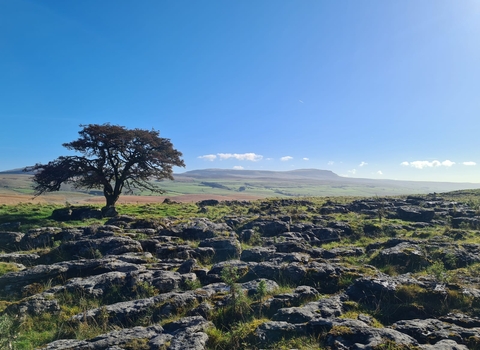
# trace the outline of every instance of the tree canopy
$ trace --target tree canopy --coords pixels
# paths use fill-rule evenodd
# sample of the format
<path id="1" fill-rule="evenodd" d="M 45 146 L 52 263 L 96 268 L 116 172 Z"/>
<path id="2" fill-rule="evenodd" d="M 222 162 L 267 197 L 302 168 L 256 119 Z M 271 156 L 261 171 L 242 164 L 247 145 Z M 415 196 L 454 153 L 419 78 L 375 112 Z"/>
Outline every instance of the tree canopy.
<path id="1" fill-rule="evenodd" d="M 70 183 L 76 188 L 84 188 L 89 189 L 98 188 L 103 189 L 103 193 L 106 199 L 106 207 L 114 207 L 123 190 L 131 192 L 135 188 L 148 190 L 158 193 L 162 193 L 161 189 L 153 184 L 150 180 L 173 179 L 172 172 L 172 166 L 184 167 L 185 165 L 181 158 L 182 154 L 174 148 L 169 139 L 161 138 L 159 132 L 155 130 L 131 129 L 109 123 L 101 125 L 97 124 L 81 125 L 82 129 L 77 140 L 62 145 L 68 149 L 80 153 L 80 156 L 61 156 L 47 164 L 38 164 L 24 169 L 24 171 L 34 171 L 34 189 L 36 195 L 60 190 L 61 184 Z"/>

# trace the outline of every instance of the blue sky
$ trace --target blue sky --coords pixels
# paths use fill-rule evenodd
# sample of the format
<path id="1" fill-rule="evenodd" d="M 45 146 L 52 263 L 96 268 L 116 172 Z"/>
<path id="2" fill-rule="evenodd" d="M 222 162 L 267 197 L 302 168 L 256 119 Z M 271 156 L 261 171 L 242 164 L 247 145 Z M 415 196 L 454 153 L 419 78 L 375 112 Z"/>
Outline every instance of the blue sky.
<path id="1" fill-rule="evenodd" d="M 209 168 L 284 170 L 303 168 L 329 169 L 343 176 L 411 180 L 480 182 L 480 2 L 471 0 L 337 1 L 306 0 L 150 1 L 103 0 L 61 1 L 1 0 L 0 6 L 0 171 L 47 162 L 67 152 L 60 144 L 77 139 L 80 124 L 111 123 L 133 128 L 157 129 L 182 152 L 187 166 L 179 171 Z"/>

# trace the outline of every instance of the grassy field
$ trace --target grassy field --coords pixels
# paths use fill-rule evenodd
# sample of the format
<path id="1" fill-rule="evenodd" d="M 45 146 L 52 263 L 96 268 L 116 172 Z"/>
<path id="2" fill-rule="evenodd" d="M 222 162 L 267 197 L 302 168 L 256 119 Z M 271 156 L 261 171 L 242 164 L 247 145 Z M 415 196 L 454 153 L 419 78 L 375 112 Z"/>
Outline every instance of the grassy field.
<path id="1" fill-rule="evenodd" d="M 403 195 L 415 193 L 428 193 L 431 188 L 420 188 L 393 186 L 387 186 L 383 183 L 376 185 L 349 184 L 323 183 L 311 181 L 299 181 L 295 182 L 289 181 L 273 181 L 269 182 L 260 180 L 239 181 L 235 181 L 212 179 L 207 179 L 200 181 L 185 182 L 181 181 L 164 181 L 159 184 L 161 188 L 165 190 L 167 195 L 192 194 L 207 194 L 230 195 L 238 193 L 266 197 L 270 197 L 287 196 L 291 197 L 306 196 L 360 196 L 393 195 Z"/>
<path id="2" fill-rule="evenodd" d="M 442 192 L 464 188 L 469 184 L 457 184 L 385 181 L 381 180 L 355 179 L 338 181 L 303 179 L 262 178 L 186 178 L 179 175 L 175 181 L 166 180 L 154 183 L 165 192 L 161 195 L 145 191 L 138 191 L 131 194 L 124 193 L 121 197 L 121 201 L 133 203 L 140 202 L 162 202 L 166 197 L 179 201 L 195 201 L 208 198 L 214 198 L 222 200 L 234 199 L 247 200 L 272 197 L 336 196 L 353 196 L 364 197 L 394 195 L 403 195 L 421 193 Z M 22 202 L 43 203 L 54 203 L 59 204 L 66 203 L 79 204 L 86 203 L 101 204 L 104 200 L 100 190 L 88 191 L 77 191 L 70 185 L 63 186 L 61 191 L 37 197 L 33 200 L 33 193 L 31 176 L 26 174 L 0 174 L 0 203 L 9 204 L 14 204 Z M 477 184 L 471 184 L 472 188 Z M 133 195 L 138 197 L 127 196 Z"/>
<path id="3" fill-rule="evenodd" d="M 206 212 L 200 211 L 198 206 L 193 201 L 177 202 L 167 204 L 160 202 L 139 201 L 135 202 L 135 198 L 146 198 L 138 196 L 130 196 L 126 201 L 118 203 L 117 208 L 120 215 L 131 215 L 138 218 L 147 219 L 170 217 L 182 218 L 187 217 L 206 217 L 213 220 L 226 215 L 244 215 L 247 211 L 246 207 L 226 202 L 211 208 Z M 105 221 L 92 219 L 88 221 L 61 223 L 55 221 L 50 218 L 54 209 L 64 208 L 72 203 L 24 202 L 13 204 L 0 204 L 0 224 L 20 222 L 22 232 L 30 228 L 53 226 L 74 226 L 90 224 L 101 224 Z M 480 189 L 455 191 L 438 195 L 446 200 L 468 204 L 472 209 L 480 210 Z M 343 204 L 362 197 L 363 196 L 313 196 L 301 198 L 321 205 L 327 201 Z M 90 203 L 89 206 L 100 209 L 103 205 L 103 197 L 97 197 L 97 203 Z M 262 199 L 252 200 L 249 206 L 254 207 L 261 205 Z M 298 207 L 297 212 L 306 211 L 308 208 Z M 191 198 L 204 199 L 208 197 L 189 197 Z M 216 199 L 228 198 L 220 196 Z"/>

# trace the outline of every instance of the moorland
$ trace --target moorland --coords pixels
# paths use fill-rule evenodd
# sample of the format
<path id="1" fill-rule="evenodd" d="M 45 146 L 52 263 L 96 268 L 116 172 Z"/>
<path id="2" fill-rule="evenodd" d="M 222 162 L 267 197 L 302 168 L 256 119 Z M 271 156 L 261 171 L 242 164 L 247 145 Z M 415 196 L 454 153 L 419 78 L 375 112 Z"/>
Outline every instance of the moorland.
<path id="1" fill-rule="evenodd" d="M 194 202 L 210 198 L 221 200 L 248 200 L 272 197 L 330 196 L 371 196 L 404 195 L 415 193 L 424 194 L 438 192 L 445 192 L 464 189 L 480 188 L 480 184 L 470 183 L 407 181 L 353 178 L 340 176 L 330 171 L 315 169 L 302 169 L 286 171 L 239 170 L 217 169 L 203 169 L 174 174 L 175 181 L 165 180 L 156 183 L 165 193 L 159 196 L 148 191 L 136 191 L 130 195 L 125 194 L 119 199 L 123 203 L 137 203 L 160 202 L 167 198 L 180 202 Z M 0 172 L 0 203 L 13 204 L 22 202 L 62 204 L 66 202 L 73 204 L 93 204 L 102 203 L 104 199 L 102 192 L 97 190 L 86 190 L 76 189 L 69 185 L 63 185 L 60 191 L 41 196 L 33 199 L 32 175 L 24 172 L 20 169 Z"/>
<path id="2" fill-rule="evenodd" d="M 119 204 L 117 217 L 102 219 L 100 206 L 42 203 L 0 204 L 0 348 L 13 349 L 403 349 L 480 349 L 480 238 L 480 190 L 465 190 L 446 193 L 403 196 L 269 198 L 250 201 L 236 200 L 181 203 L 170 200 L 163 203 Z"/>

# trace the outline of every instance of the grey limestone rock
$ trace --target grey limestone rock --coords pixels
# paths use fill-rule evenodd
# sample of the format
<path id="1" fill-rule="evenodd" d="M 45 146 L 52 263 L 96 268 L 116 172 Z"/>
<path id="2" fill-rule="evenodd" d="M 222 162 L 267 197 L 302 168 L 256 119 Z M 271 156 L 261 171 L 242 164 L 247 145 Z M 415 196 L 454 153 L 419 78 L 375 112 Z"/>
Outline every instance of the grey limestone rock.
<path id="1" fill-rule="evenodd" d="M 282 339 L 287 339 L 292 337 L 306 334 L 306 326 L 302 324 L 293 324 L 283 321 L 269 321 L 262 324 L 255 330 L 255 334 L 259 342 L 266 344 L 278 341 Z"/>
<path id="2" fill-rule="evenodd" d="M 347 297 L 344 295 L 334 295 L 334 296 L 316 301 L 310 302 L 300 307 L 292 307 L 279 309 L 272 319 L 275 321 L 285 321 L 291 323 L 305 323 L 319 316 L 319 315 L 326 318 L 331 317 L 339 317 L 343 312 L 343 302 Z"/>
<path id="3" fill-rule="evenodd" d="M 270 246 L 266 247 L 255 247 L 248 249 L 246 249 L 242 251 L 240 259 L 243 261 L 252 262 L 259 262 L 266 261 L 270 260 L 275 257 L 276 250 L 274 246 Z"/>
<path id="4" fill-rule="evenodd" d="M 63 288 L 71 292 L 82 292 L 97 297 L 104 295 L 108 290 L 114 286 L 123 286 L 126 282 L 127 273 L 123 272 L 115 271 L 107 272 L 99 275 L 91 276 L 80 278 L 73 278 L 69 280 L 64 284 Z"/>
<path id="5" fill-rule="evenodd" d="M 178 335 L 173 337 L 167 350 L 202 350 L 206 349 L 206 343 L 208 339 L 208 335 L 203 332 L 199 332 L 195 333 L 182 333 Z"/>
<path id="6" fill-rule="evenodd" d="M 85 340 L 58 340 L 48 344 L 42 349 L 49 350 L 72 350 L 76 349 L 81 350 L 90 350 L 119 349 L 136 339 L 140 339 L 149 341 L 157 337 L 163 333 L 163 327 L 156 325 L 155 326 L 143 327 L 138 326 L 138 327 L 122 329 L 103 334 L 91 339 Z"/>
<path id="7" fill-rule="evenodd" d="M 434 344 L 442 340 L 453 340 L 458 343 L 463 344 L 468 344 L 469 338 L 480 339 L 480 328 L 476 327 L 470 328 L 465 328 L 436 319 L 414 319 L 412 320 L 402 320 L 394 323 L 392 327 L 397 330 L 411 336 L 416 339 L 421 343 L 425 344 L 427 343 Z"/>
<path id="8" fill-rule="evenodd" d="M 20 242 L 21 242 L 24 235 L 23 233 L 15 232 L 0 232 L 0 250 L 7 251 L 5 252 L 17 251 L 20 247 Z"/>
<path id="9" fill-rule="evenodd" d="M 210 247 L 215 250 L 215 254 L 213 258 L 216 262 L 239 258 L 241 253 L 241 246 L 239 241 L 235 238 L 221 238 L 212 238 L 206 239 L 200 242 L 199 247 Z"/>
<path id="10" fill-rule="evenodd" d="M 452 340 L 442 340 L 432 345 L 429 344 L 425 345 L 420 345 L 419 348 L 425 350 L 468 350 L 468 347 L 464 345 L 459 344 L 456 342 Z"/>
<path id="11" fill-rule="evenodd" d="M 416 206 L 403 206 L 397 208 L 397 214 L 399 218 L 406 221 L 421 222 L 430 222 L 433 218 L 435 214 L 435 211 L 431 209 L 427 209 Z"/>
<path id="12" fill-rule="evenodd" d="M 279 285 L 274 281 L 266 279 L 256 279 L 251 281 L 247 282 L 241 284 L 241 288 L 246 291 L 249 296 L 253 296 L 257 294 L 258 294 L 258 290 L 260 282 L 264 281 L 267 293 L 270 293 L 275 290 L 279 288 Z"/>
<path id="13" fill-rule="evenodd" d="M 417 346 L 418 342 L 413 338 L 396 330 L 388 328 L 378 328 L 372 327 L 365 323 L 359 320 L 334 318 L 329 318 L 317 317 L 308 322 L 307 328 L 315 334 L 319 334 L 328 331 L 326 339 L 326 344 L 334 348 L 357 349 L 371 349 L 381 345 L 388 341 L 400 345 L 410 347 Z"/>
<path id="14" fill-rule="evenodd" d="M 194 218 L 187 223 L 183 223 L 169 228 L 161 231 L 162 234 L 174 236 L 179 237 L 185 240 L 202 240 L 215 237 L 218 234 L 224 232 L 228 232 L 231 230 L 227 224 L 223 223 L 216 224 L 211 221 L 205 218 Z"/>
<path id="15" fill-rule="evenodd" d="M 78 260 L 61 262 L 49 265 L 38 265 L 23 271 L 8 273 L 0 277 L 0 293 L 19 293 L 23 287 L 33 283 L 43 283 L 50 280 L 54 283 L 59 281 L 76 277 L 82 277 L 98 275 L 108 272 L 115 271 L 123 272 L 134 271 L 144 269 L 144 266 L 119 261 L 113 258 L 106 258 L 104 259 Z"/>
<path id="16" fill-rule="evenodd" d="M 36 260 L 37 260 L 41 257 L 37 254 L 11 253 L 7 253 L 9 254 L 0 254 L 0 262 L 8 262 L 21 264 L 25 266 L 31 266 L 35 265 Z"/>
<path id="17" fill-rule="evenodd" d="M 289 223 L 281 220 L 272 219 L 274 220 L 257 219 L 248 223 L 243 226 L 243 229 L 255 229 L 263 235 L 261 236 L 269 237 L 273 237 L 289 231 L 290 227 Z"/>
<path id="18" fill-rule="evenodd" d="M 424 268 L 430 264 L 426 255 L 422 249 L 416 245 L 407 242 L 403 242 L 393 247 L 384 249 L 380 252 L 372 262 L 372 264 L 376 264 L 380 266 L 389 265 L 397 266 L 398 269 L 403 272 L 413 272 Z"/>
<path id="19" fill-rule="evenodd" d="M 47 293 L 40 293 L 24 299 L 20 303 L 11 304 L 6 310 L 7 313 L 12 314 L 17 314 L 21 316 L 30 315 L 38 315 L 42 313 L 57 314 L 60 310 L 60 306 L 57 300 L 55 299 L 53 294 Z"/>
<path id="20" fill-rule="evenodd" d="M 208 337 L 206 333 L 204 333 L 208 328 L 213 327 L 212 323 L 206 320 L 201 316 L 187 316 L 177 321 L 171 322 L 164 325 L 165 331 L 173 335 L 169 349 L 170 350 L 181 350 L 185 349 L 192 350 L 201 350 L 205 349 L 206 344 Z"/>
<path id="21" fill-rule="evenodd" d="M 76 241 L 66 242 L 62 243 L 59 247 L 53 250 L 49 255 L 53 257 L 60 256 L 65 260 L 70 259 L 80 259 L 85 258 L 89 259 L 93 258 L 97 258 L 108 255 L 121 255 L 127 253 L 134 253 L 143 252 L 142 246 L 139 242 L 128 237 L 123 237 L 111 236 L 109 237 L 84 239 Z"/>

